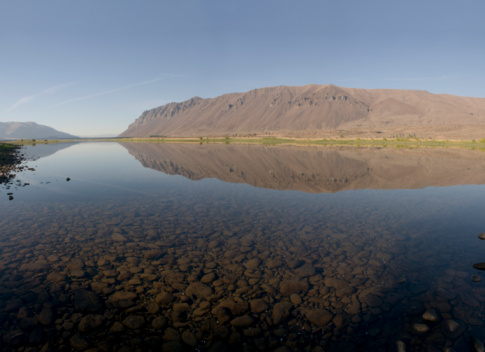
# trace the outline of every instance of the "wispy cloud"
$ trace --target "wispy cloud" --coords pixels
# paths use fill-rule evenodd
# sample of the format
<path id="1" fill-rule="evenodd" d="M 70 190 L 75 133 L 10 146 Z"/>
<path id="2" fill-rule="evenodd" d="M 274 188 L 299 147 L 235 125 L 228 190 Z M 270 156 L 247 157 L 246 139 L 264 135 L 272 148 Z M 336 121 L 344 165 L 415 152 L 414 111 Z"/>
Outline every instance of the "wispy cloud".
<path id="1" fill-rule="evenodd" d="M 442 81 L 455 79 L 464 78 L 464 76 L 460 75 L 444 75 L 442 76 L 437 76 L 425 77 L 427 76 L 419 77 L 401 77 L 387 78 L 379 79 L 382 81 L 407 81 L 411 82 L 424 81 Z"/>
<path id="2" fill-rule="evenodd" d="M 78 97 L 74 98 L 58 103 L 52 106 L 58 106 L 78 101 L 97 97 L 105 95 L 132 88 L 145 85 L 156 82 L 169 77 L 183 77 L 180 75 L 165 75 L 167 76 L 160 77 L 153 79 L 137 83 L 119 87 L 104 91 L 93 94 Z"/>
<path id="3" fill-rule="evenodd" d="M 47 88 L 37 93 L 27 96 L 23 97 L 19 99 L 11 106 L 5 110 L 0 113 L 2 114 L 7 113 L 12 111 L 23 105 L 27 104 L 41 97 L 51 95 L 58 91 L 68 87 L 72 85 L 74 83 L 64 83 L 66 84 L 62 84 Z"/>

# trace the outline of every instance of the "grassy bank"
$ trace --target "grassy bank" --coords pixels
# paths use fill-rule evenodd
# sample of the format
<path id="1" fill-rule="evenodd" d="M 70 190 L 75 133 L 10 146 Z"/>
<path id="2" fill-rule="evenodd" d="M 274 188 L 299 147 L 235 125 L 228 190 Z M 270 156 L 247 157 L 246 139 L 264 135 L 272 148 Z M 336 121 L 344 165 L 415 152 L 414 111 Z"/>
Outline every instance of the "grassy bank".
<path id="1" fill-rule="evenodd" d="M 275 145 L 304 145 L 327 146 L 349 146 L 362 147 L 360 146 L 381 147 L 413 148 L 424 147 L 442 147 L 447 148 L 451 147 L 471 149 L 475 149 L 485 151 L 485 139 L 475 140 L 451 140 L 429 139 L 421 139 L 413 137 L 380 138 L 342 138 L 306 139 L 274 137 L 200 137 L 196 138 L 184 137 L 177 138 L 171 137 L 149 137 L 145 138 L 93 138 L 66 140 L 19 140 L 12 142 L 7 142 L 8 144 L 13 143 L 17 145 L 29 145 L 74 142 L 133 142 L 156 143 L 185 143 L 208 144 L 212 143 L 227 144 L 252 144 Z"/>
<path id="2" fill-rule="evenodd" d="M 212 138 L 208 137 L 190 138 L 179 138 L 154 137 L 150 138 L 130 138 L 110 139 L 111 141 L 124 142 L 139 142 L 162 143 L 196 143 L 200 144 L 213 143 L 238 144 L 252 144 L 275 145 L 309 145 L 332 146 L 347 146 L 404 147 L 408 148 L 427 147 L 452 147 L 485 150 L 485 139 L 475 140 L 443 140 L 410 138 L 402 138 L 362 139 L 358 138 L 352 139 L 338 138 L 330 139 L 297 139 L 273 137 L 251 138 L 236 138 L 226 137 Z"/>

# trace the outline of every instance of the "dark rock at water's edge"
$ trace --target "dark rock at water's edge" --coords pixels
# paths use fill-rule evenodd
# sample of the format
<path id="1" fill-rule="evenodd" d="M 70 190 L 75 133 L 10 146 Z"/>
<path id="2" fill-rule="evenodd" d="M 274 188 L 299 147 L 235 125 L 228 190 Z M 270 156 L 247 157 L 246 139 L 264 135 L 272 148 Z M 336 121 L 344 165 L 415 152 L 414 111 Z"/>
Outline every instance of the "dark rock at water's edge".
<path id="1" fill-rule="evenodd" d="M 0 184 L 10 183 L 15 176 L 14 172 L 17 170 L 17 166 L 21 163 L 22 159 L 21 155 L 18 152 L 19 147 L 15 145 L 9 144 L 4 144 L 0 143 Z"/>

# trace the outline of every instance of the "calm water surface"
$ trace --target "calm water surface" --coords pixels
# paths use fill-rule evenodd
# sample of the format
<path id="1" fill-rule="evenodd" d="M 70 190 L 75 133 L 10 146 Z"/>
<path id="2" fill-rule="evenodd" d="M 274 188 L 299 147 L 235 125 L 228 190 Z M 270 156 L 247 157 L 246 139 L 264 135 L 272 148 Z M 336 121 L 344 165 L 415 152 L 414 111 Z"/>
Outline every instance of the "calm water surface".
<path id="1" fill-rule="evenodd" d="M 83 143 L 34 146 L 24 150 L 35 170 L 19 173 L 12 184 L 0 187 L 0 349 L 7 351 L 26 350 L 173 351 L 197 350 L 384 351 L 467 351 L 484 341 L 485 280 L 473 264 L 485 261 L 485 243 L 477 238 L 485 229 L 485 154 L 478 151 L 419 150 L 415 151 L 271 147 L 254 146 Z M 14 199 L 9 202 L 7 193 L 13 193 Z"/>

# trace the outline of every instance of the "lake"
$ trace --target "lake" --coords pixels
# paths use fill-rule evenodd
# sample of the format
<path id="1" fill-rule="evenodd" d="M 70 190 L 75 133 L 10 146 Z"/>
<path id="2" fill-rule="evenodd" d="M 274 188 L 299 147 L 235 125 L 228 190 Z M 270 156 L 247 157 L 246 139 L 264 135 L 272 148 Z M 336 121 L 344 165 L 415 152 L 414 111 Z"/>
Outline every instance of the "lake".
<path id="1" fill-rule="evenodd" d="M 472 266 L 485 261 L 485 242 L 477 237 L 485 231 L 485 152 L 473 150 L 334 147 L 310 147 L 216 144 L 98 143 L 82 142 L 23 147 L 27 165 L 36 170 L 19 172 L 11 184 L 0 186 L 0 350 L 5 351 L 269 351 L 461 351 L 478 350 L 485 339 L 485 288 L 482 271 Z"/>

